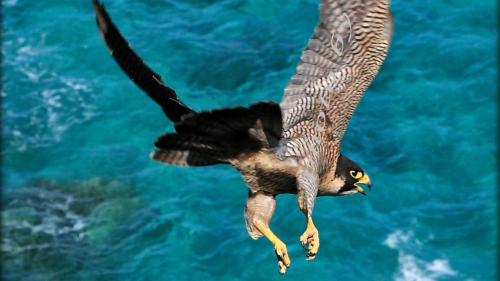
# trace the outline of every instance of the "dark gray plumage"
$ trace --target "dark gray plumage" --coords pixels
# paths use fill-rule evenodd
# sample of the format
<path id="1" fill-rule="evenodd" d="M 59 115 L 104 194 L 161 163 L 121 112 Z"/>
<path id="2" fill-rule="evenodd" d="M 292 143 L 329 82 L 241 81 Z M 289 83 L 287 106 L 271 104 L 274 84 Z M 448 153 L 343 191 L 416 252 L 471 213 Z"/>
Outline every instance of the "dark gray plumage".
<path id="1" fill-rule="evenodd" d="M 259 103 L 247 108 L 223 109 L 198 113 L 183 104 L 172 89 L 165 85 L 158 74 L 153 72 L 130 47 L 113 23 L 104 8 L 97 0 L 93 0 L 99 29 L 104 40 L 116 61 L 132 80 L 162 107 L 167 117 L 174 122 L 176 133 L 166 133 L 155 142 L 157 149 L 151 155 L 152 159 L 169 164 L 183 166 L 203 166 L 217 164 L 230 164 L 240 171 L 249 188 L 249 194 L 245 209 L 245 219 L 250 236 L 255 239 L 265 235 L 274 245 L 281 274 L 291 265 L 286 246 L 268 227 L 276 205 L 275 195 L 286 193 L 297 194 L 299 207 L 306 217 L 307 227 L 300 239 L 307 252 L 306 257 L 313 260 L 319 249 L 319 233 L 313 223 L 312 214 L 316 196 L 365 193 L 362 184 L 371 186 L 370 179 L 360 167 L 340 153 L 341 140 L 351 117 L 364 92 L 376 75 L 387 54 L 392 32 L 392 21 L 388 0 L 322 0 L 320 6 L 320 21 L 301 56 L 301 60 L 287 86 L 281 103 Z"/>

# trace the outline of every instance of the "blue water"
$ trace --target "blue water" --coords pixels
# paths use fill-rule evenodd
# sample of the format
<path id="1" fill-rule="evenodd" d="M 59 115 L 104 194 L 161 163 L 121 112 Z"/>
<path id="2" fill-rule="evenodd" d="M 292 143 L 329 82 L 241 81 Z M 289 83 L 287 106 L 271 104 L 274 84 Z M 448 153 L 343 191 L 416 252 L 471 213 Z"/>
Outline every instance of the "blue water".
<path id="1" fill-rule="evenodd" d="M 254 242 L 247 235 L 242 214 L 247 191 L 238 173 L 230 167 L 180 168 L 161 165 L 147 158 L 156 137 L 173 128 L 156 106 L 127 79 L 109 55 L 98 34 L 90 1 L 47 1 L 3 0 L 3 87 L 2 91 L 3 143 L 3 280 L 281 280 L 271 245 L 263 239 Z M 293 262 L 285 280 L 495 280 L 497 275 L 497 129 L 497 8 L 494 0 L 407 1 L 393 0 L 392 7 L 395 18 L 394 40 L 386 63 L 354 115 L 343 144 L 343 152 L 368 171 L 375 186 L 370 195 L 319 199 L 314 213 L 321 236 L 321 250 L 315 261 L 306 262 L 298 239 L 305 226 L 293 195 L 280 196 L 272 227 L 287 245 Z M 135 49 L 179 94 L 186 103 L 197 110 L 249 104 L 263 100 L 278 101 L 317 20 L 317 0 L 132 1 L 105 1 L 111 16 Z"/>

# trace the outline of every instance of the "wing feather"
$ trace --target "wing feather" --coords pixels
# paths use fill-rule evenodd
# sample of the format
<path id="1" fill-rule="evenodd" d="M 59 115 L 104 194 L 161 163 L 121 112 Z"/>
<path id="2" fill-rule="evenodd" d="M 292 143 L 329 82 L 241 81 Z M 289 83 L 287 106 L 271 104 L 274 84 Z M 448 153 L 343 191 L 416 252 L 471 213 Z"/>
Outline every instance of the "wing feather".
<path id="1" fill-rule="evenodd" d="M 97 0 L 93 0 L 93 4 L 96 15 L 97 24 L 102 37 L 113 57 L 122 69 L 136 85 L 140 87 L 148 96 L 161 106 L 166 116 L 174 122 L 178 122 L 183 115 L 193 112 L 194 111 L 181 102 L 178 98 L 175 91 L 171 88 L 165 85 L 161 77 L 145 64 L 139 56 L 131 48 L 126 40 L 114 24 L 102 4 Z"/>
<path id="2" fill-rule="evenodd" d="M 357 105 L 363 94 L 376 75 L 385 58 L 390 43 L 392 32 L 392 17 L 389 10 L 389 0 L 322 0 L 320 6 L 320 21 L 301 56 L 300 62 L 284 91 L 284 95 L 280 104 L 282 112 L 283 127 L 282 140 L 277 154 L 281 158 L 296 154 L 295 156 L 304 157 L 310 152 L 310 147 L 293 148 L 289 145 L 300 143 L 292 140 L 307 137 L 316 139 L 322 142 L 331 142 L 339 144 L 349 121 Z M 324 123 L 323 129 L 318 130 L 318 122 Z"/>

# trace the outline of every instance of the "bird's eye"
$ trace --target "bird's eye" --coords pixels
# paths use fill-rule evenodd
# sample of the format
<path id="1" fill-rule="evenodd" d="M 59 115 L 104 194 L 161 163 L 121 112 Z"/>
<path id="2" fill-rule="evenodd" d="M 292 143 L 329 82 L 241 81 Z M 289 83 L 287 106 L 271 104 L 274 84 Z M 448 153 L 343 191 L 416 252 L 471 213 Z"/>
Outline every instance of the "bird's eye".
<path id="1" fill-rule="evenodd" d="M 363 173 L 358 171 L 351 170 L 350 173 L 351 177 L 353 177 L 355 179 L 360 179 L 363 175 Z"/>

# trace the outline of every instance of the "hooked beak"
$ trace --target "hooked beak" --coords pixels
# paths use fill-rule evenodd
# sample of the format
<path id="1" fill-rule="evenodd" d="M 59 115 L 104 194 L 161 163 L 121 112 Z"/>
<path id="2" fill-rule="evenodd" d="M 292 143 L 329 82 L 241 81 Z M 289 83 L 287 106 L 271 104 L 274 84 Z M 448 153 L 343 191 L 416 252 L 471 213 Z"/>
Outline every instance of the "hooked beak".
<path id="1" fill-rule="evenodd" d="M 360 185 L 364 185 L 367 186 L 371 191 L 372 184 L 370 179 L 368 175 L 366 173 L 358 182 L 354 184 L 355 186 L 356 191 L 357 191 L 363 195 L 366 195 L 366 193 L 362 186 Z"/>

